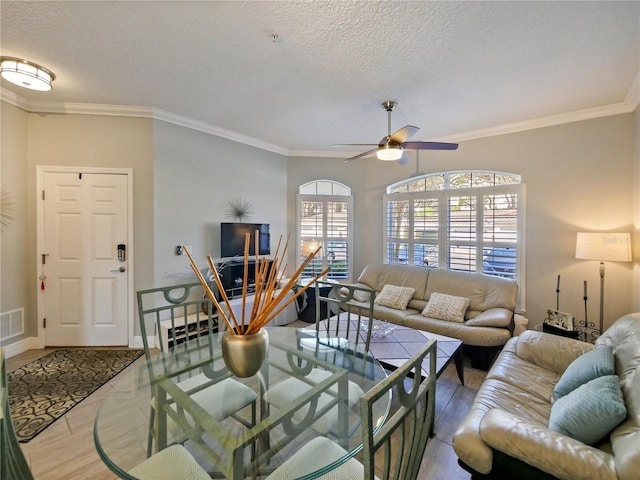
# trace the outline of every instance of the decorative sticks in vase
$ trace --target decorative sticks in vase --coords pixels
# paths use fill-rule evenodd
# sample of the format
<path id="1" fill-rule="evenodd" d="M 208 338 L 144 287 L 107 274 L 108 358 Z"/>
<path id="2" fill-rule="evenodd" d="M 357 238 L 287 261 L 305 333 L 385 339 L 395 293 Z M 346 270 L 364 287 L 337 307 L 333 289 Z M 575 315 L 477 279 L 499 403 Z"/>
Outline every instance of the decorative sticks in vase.
<path id="1" fill-rule="evenodd" d="M 255 270 L 254 274 L 255 282 L 254 301 L 246 323 L 247 282 L 249 274 L 249 254 L 250 234 L 246 233 L 244 251 L 244 275 L 242 293 L 242 318 L 238 319 L 234 314 L 212 257 L 208 254 L 207 259 L 209 267 L 213 274 L 215 282 L 221 297 L 219 301 L 202 274 L 187 248 L 183 247 L 189 259 L 191 268 L 203 286 L 206 294 L 211 300 L 225 323 L 229 331 L 239 335 L 248 335 L 256 333 L 265 326 L 309 288 L 314 283 L 328 272 L 330 268 L 326 268 L 303 287 L 298 290 L 292 297 L 285 301 L 286 297 L 296 284 L 305 267 L 312 261 L 321 250 L 321 246 L 307 256 L 305 260 L 290 278 L 284 287 L 279 288 L 287 265 L 282 266 L 288 248 L 289 238 L 288 236 L 281 254 L 282 235 L 269 269 L 269 261 L 265 258 L 259 259 L 259 232 L 255 230 Z M 229 314 L 222 308 L 220 302 L 226 305 Z"/>

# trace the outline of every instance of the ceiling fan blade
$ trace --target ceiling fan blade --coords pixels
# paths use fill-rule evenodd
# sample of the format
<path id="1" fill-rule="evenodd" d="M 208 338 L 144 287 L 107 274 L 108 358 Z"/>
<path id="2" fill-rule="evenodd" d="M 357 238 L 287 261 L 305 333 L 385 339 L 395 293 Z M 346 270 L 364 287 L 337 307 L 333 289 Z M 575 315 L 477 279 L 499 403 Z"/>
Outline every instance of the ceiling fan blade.
<path id="1" fill-rule="evenodd" d="M 399 164 L 404 165 L 409 163 L 410 161 L 409 157 L 407 156 L 406 151 L 403 151 L 402 156 L 398 161 Z"/>
<path id="2" fill-rule="evenodd" d="M 398 143 L 402 144 L 403 143 L 414 135 L 419 131 L 419 128 L 411 125 L 407 125 L 394 133 L 389 137 L 389 141 L 393 143 Z"/>
<path id="3" fill-rule="evenodd" d="M 376 152 L 377 150 L 377 148 L 375 148 L 370 150 L 354 156 L 346 159 L 343 161 L 346 162 L 354 160 L 368 156 Z"/>
<path id="4" fill-rule="evenodd" d="M 458 148 L 458 144 L 454 143 L 432 142 L 413 141 L 411 142 L 405 142 L 402 144 L 403 148 L 421 150 L 455 150 Z"/>

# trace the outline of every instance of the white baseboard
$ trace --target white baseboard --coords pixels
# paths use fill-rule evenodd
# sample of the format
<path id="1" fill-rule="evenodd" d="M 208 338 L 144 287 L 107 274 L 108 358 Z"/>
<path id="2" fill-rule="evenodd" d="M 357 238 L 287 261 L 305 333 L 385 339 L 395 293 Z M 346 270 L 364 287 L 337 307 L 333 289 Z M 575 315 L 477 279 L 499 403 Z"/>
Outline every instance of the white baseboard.
<path id="1" fill-rule="evenodd" d="M 5 354 L 6 359 L 25 352 L 29 350 L 40 349 L 44 348 L 44 347 L 39 340 L 38 337 L 29 337 L 7 345 L 3 345 L 2 348 Z M 142 336 L 134 336 L 132 344 L 129 345 L 130 348 L 143 348 Z M 156 336 L 148 337 L 149 345 L 156 346 Z"/>
<path id="2" fill-rule="evenodd" d="M 129 347 L 132 348 L 144 348 L 143 337 L 141 336 L 134 336 L 132 343 L 130 343 Z M 156 342 L 156 338 L 155 336 L 146 337 L 148 338 L 148 344 L 155 347 L 157 345 Z"/>
<path id="3" fill-rule="evenodd" d="M 2 348 L 5 354 L 5 358 L 9 358 L 27 351 L 34 349 L 39 349 L 43 348 L 38 338 L 39 337 L 28 337 L 19 341 L 3 346 Z"/>

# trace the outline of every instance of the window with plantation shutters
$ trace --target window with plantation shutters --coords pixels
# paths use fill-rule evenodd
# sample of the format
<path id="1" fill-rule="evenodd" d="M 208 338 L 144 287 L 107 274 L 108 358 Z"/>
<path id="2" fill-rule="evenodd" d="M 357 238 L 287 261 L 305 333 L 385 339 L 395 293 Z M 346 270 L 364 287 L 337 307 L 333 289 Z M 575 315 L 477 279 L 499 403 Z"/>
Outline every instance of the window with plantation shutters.
<path id="1" fill-rule="evenodd" d="M 522 299 L 524 288 L 524 267 L 521 260 L 524 256 L 523 230 L 524 220 L 523 196 L 524 188 L 519 175 L 497 172 L 476 171 L 444 172 L 416 177 L 388 186 L 384 201 L 384 226 L 385 262 L 483 273 L 517 279 Z"/>
<path id="2" fill-rule="evenodd" d="M 320 273 L 324 267 L 330 267 L 327 278 L 338 280 L 350 280 L 352 275 L 352 246 L 353 200 L 349 188 L 342 184 L 327 180 L 318 180 L 300 186 L 297 198 L 297 222 L 298 228 L 297 257 L 300 265 L 304 260 L 309 251 L 322 246 L 320 253 L 303 271 L 302 277 L 313 277 Z"/>

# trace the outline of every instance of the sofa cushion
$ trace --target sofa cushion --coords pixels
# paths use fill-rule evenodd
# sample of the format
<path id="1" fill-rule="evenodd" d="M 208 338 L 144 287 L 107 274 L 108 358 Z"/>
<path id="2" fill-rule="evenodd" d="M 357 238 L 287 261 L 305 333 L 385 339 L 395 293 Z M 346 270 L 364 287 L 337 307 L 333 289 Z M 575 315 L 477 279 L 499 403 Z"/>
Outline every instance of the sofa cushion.
<path id="1" fill-rule="evenodd" d="M 467 318 L 466 325 L 470 326 L 493 327 L 507 328 L 509 327 L 514 316 L 513 311 L 503 308 L 491 308 L 483 312 L 479 312 L 471 317 L 468 313 L 464 316 Z"/>
<path id="2" fill-rule="evenodd" d="M 433 269 L 429 274 L 425 295 L 428 299 L 435 292 L 444 292 L 448 294 L 470 298 L 469 311 L 481 312 L 491 308 L 505 308 L 514 311 L 516 307 L 518 288 L 515 280 L 477 273 L 457 271 L 442 269 Z"/>
<path id="3" fill-rule="evenodd" d="M 350 290 L 350 289 L 346 287 L 342 287 L 339 292 L 343 295 L 348 295 L 351 291 L 353 300 L 360 302 L 369 302 L 371 293 L 363 290 L 355 289 Z M 351 287 L 370 288 L 363 284 L 355 284 Z"/>
<path id="4" fill-rule="evenodd" d="M 593 445 L 604 437 L 626 418 L 627 411 L 624 402 L 617 375 L 607 375 L 596 378 L 579 387 L 557 400 L 552 406 L 549 421 L 550 429 L 569 436 L 586 444 Z"/>
<path id="5" fill-rule="evenodd" d="M 387 284 L 409 287 L 415 288 L 414 298 L 418 300 L 426 300 L 425 293 L 428 278 L 431 272 L 436 269 L 428 267 L 421 267 L 404 265 L 382 264 L 367 264 L 363 270 L 357 281 L 379 292 Z"/>
<path id="6" fill-rule="evenodd" d="M 510 331 L 506 328 L 484 327 L 469 327 L 466 323 L 461 323 L 442 320 L 424 316 L 419 312 L 414 311 L 411 315 L 403 315 L 402 322 L 397 322 L 402 325 L 440 335 L 456 338 L 462 341 L 466 345 L 482 347 L 502 347 L 511 337 Z M 401 313 L 410 312 L 410 310 L 402 311 L 395 310 L 396 313 Z M 392 318 L 388 321 L 394 321 Z"/>
<path id="7" fill-rule="evenodd" d="M 422 312 L 422 315 L 433 318 L 461 323 L 464 322 L 464 315 L 469 305 L 469 298 L 455 296 L 437 292 L 434 292 L 431 296 L 427 304 Z"/>
<path id="8" fill-rule="evenodd" d="M 404 287 L 395 285 L 387 284 L 382 289 L 373 302 L 379 305 L 401 310 L 405 310 L 416 289 L 409 287 Z"/>
<path id="9" fill-rule="evenodd" d="M 559 380 L 554 389 L 554 394 L 557 399 L 568 394 L 580 386 L 592 380 L 605 375 L 611 375 L 615 374 L 614 356 L 612 347 L 608 345 L 603 345 L 588 352 L 575 359 L 567 368 Z"/>

